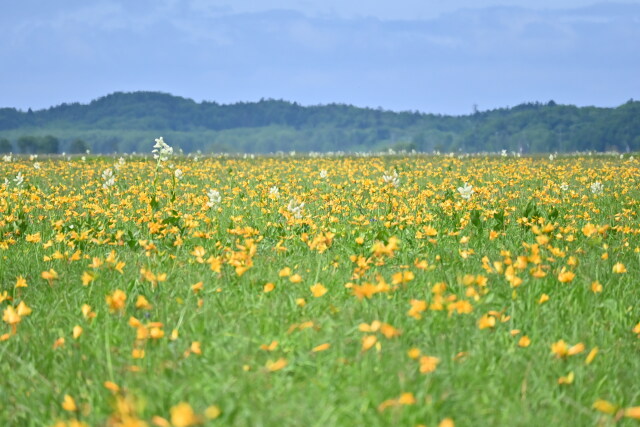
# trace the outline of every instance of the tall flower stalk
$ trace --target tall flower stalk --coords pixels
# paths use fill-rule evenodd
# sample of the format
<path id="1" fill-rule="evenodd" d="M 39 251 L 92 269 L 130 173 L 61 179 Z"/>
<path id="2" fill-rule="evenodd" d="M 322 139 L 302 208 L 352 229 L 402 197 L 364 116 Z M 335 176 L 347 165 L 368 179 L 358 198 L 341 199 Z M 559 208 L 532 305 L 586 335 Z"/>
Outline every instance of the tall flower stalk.
<path id="1" fill-rule="evenodd" d="M 156 161 L 156 167 L 154 173 L 154 177 L 152 187 L 152 196 L 150 205 L 153 211 L 157 210 L 158 206 L 157 195 L 157 182 L 159 177 L 159 173 L 163 166 L 163 163 L 166 162 L 173 153 L 173 148 L 164 142 L 163 137 L 158 137 L 160 138 L 155 139 L 156 144 L 154 146 L 152 152 L 153 156 Z M 175 179 L 174 184 L 175 186 Z"/>

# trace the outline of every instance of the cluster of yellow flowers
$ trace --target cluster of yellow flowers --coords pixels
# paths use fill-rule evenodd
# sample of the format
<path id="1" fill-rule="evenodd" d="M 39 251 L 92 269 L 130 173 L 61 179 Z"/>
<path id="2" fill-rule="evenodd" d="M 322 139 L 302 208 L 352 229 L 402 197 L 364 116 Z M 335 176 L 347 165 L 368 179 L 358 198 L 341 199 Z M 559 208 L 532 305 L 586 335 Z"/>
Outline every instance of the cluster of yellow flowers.
<path id="1" fill-rule="evenodd" d="M 95 324 L 121 334 L 119 359 L 126 360 L 125 372 L 136 373 L 150 368 L 145 363 L 154 352 L 169 351 L 177 355 L 171 366 L 206 355 L 203 345 L 216 339 L 188 329 L 187 310 L 200 312 L 218 304 L 224 323 L 224 304 L 213 297 L 228 290 L 242 304 L 246 289 L 254 306 L 283 293 L 296 308 L 318 316 L 338 316 L 343 310 L 361 314 L 360 307 L 373 307 L 366 324 L 356 319 L 346 342 L 318 340 L 306 346 L 307 353 L 323 355 L 356 341 L 360 358 L 384 353 L 383 347 L 402 347 L 418 373 L 436 375 L 446 357 L 459 362 L 468 356 L 467 350 L 445 355 L 444 350 L 405 344 L 419 334 L 421 324 L 432 318 L 473 326 L 474 332 L 487 335 L 504 332 L 516 352 L 525 352 L 539 344 L 562 362 L 587 350 L 582 341 L 572 346 L 557 337 L 541 337 L 516 315 L 516 301 L 532 312 L 567 295 L 569 286 L 583 286 L 588 296 L 606 293 L 610 286 L 638 272 L 640 224 L 638 220 L 640 170 L 637 163 L 597 159 L 569 160 L 432 157 L 310 158 L 206 158 L 196 162 L 183 158 L 171 158 L 173 151 L 160 139 L 156 144 L 153 163 L 134 157 L 108 168 L 112 159 L 100 158 L 85 162 L 40 159 L 38 168 L 30 167 L 26 159 L 0 165 L 0 175 L 24 177 L 18 186 L 9 181 L 0 187 L 0 259 L 12 267 L 0 270 L 1 343 L 20 340 L 22 321 L 47 322 L 46 310 L 64 310 L 73 327 L 65 331 L 58 327 L 51 351 L 57 351 L 98 333 Z M 145 425 L 132 395 L 109 378 L 103 386 L 112 393 L 115 404 L 107 425 Z M 154 416 L 151 421 L 156 426 L 192 426 L 222 415 L 217 405 L 198 413 L 183 401 L 170 408 L 169 417 Z M 261 361 L 261 369 L 270 373 L 294 370 L 292 346 L 275 339 L 255 347 L 275 357 Z M 412 392 L 407 391 L 378 403 L 380 413 L 420 404 Z M 61 400 L 62 410 L 79 416 L 55 425 L 80 425 L 84 408 L 68 393 Z M 599 399 L 593 408 L 608 414 L 640 418 L 638 407 L 623 408 Z M 320 322 L 306 318 L 289 325 L 287 335 L 307 329 L 321 331 Z M 564 386 L 571 385 L 577 376 L 573 370 L 557 380 Z M 584 365 L 593 363 L 599 348 L 592 344 Z M 48 309 L 39 293 L 58 299 Z M 181 342 L 185 329 L 195 335 Z M 446 417 L 439 425 L 450 426 L 454 421 Z M 631 330 L 640 338 L 640 322 Z M 252 365 L 243 362 L 243 371 L 252 371 Z M 344 353 L 339 360 L 352 364 Z"/>

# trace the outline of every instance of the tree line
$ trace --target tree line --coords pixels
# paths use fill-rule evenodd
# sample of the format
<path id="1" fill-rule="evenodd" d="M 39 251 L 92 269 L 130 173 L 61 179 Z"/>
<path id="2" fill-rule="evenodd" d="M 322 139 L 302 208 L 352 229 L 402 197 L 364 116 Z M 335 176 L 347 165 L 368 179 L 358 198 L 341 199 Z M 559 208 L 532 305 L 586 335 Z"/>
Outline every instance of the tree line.
<path id="1" fill-rule="evenodd" d="M 640 150 L 640 102 L 631 100 L 615 108 L 581 107 L 557 104 L 552 101 L 545 103 L 526 103 L 510 108 L 502 108 L 458 116 L 427 114 L 414 111 L 397 112 L 339 104 L 304 106 L 288 101 L 268 99 L 224 105 L 213 102 L 201 102 L 157 92 L 122 93 L 118 92 L 95 100 L 88 104 L 65 104 L 38 111 L 22 111 L 12 108 L 0 108 L 0 151 L 12 150 L 23 153 L 42 152 L 83 152 L 87 149 L 99 153 L 147 151 L 151 140 L 160 135 L 186 152 L 200 150 L 204 152 L 347 151 L 371 151 L 392 148 L 398 150 L 474 152 L 507 150 L 525 153 L 612 150 L 623 152 Z"/>

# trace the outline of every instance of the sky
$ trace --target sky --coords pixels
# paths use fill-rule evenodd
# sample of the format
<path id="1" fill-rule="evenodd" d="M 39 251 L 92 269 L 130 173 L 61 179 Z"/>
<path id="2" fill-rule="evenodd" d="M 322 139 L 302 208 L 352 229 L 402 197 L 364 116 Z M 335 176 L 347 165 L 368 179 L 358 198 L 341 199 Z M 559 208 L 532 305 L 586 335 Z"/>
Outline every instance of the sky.
<path id="1" fill-rule="evenodd" d="M 306 105 L 341 103 L 384 109 L 458 115 L 472 113 L 474 106 L 481 110 L 512 106 L 527 102 L 554 102 L 579 105 L 616 106 L 640 95 L 640 0 L 595 3 L 587 0 L 393 0 L 320 0 L 244 0 L 222 1 L 192 0 L 58 0 L 54 2 L 0 0 L 0 106 L 34 110 L 71 102 L 86 103 L 115 91 L 159 91 L 194 99 L 229 103 L 267 98 L 291 100 Z"/>

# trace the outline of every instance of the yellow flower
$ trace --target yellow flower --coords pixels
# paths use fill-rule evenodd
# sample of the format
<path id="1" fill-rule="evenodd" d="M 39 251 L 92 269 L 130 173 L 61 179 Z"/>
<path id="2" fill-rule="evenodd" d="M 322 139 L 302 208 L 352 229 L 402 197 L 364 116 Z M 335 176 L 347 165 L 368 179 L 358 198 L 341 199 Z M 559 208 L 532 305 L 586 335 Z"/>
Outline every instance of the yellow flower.
<path id="1" fill-rule="evenodd" d="M 492 328 L 495 326 L 496 321 L 495 317 L 488 315 L 485 314 L 479 319 L 478 324 L 479 329 L 483 329 Z"/>
<path id="2" fill-rule="evenodd" d="M 206 409 L 204 413 L 206 418 L 211 419 L 215 419 L 219 417 L 221 413 L 221 411 L 219 407 L 215 405 L 212 405 L 207 408 Z"/>
<path id="3" fill-rule="evenodd" d="M 410 271 L 402 271 L 394 274 L 393 273 L 392 280 L 392 284 L 396 285 L 400 284 L 404 284 L 409 282 L 415 278 L 414 273 Z"/>
<path id="4" fill-rule="evenodd" d="M 263 292 L 267 293 L 272 291 L 275 289 L 275 285 L 274 284 L 269 282 L 270 283 L 266 283 L 263 288 Z"/>
<path id="5" fill-rule="evenodd" d="M 594 347 L 589 353 L 586 358 L 585 360 L 585 364 L 588 365 L 592 363 L 596 356 L 599 350 L 599 348 L 598 347 Z"/>
<path id="6" fill-rule="evenodd" d="M 327 350 L 331 347 L 331 344 L 329 343 L 323 343 L 313 348 L 311 351 L 315 353 L 315 352 L 319 352 Z"/>
<path id="7" fill-rule="evenodd" d="M 286 268 L 281 269 L 279 273 L 279 277 L 286 277 L 290 276 L 292 272 L 290 268 L 288 267 L 284 267 Z"/>
<path id="8" fill-rule="evenodd" d="M 50 287 L 51 286 L 53 285 L 53 281 L 58 278 L 58 274 L 57 273 L 54 269 L 51 269 L 47 271 L 43 271 L 41 274 L 41 277 L 49 282 Z"/>
<path id="9" fill-rule="evenodd" d="M 125 292 L 121 290 L 117 289 L 110 295 L 106 296 L 106 302 L 111 312 L 120 311 L 124 309 L 127 296 Z"/>
<path id="10" fill-rule="evenodd" d="M 193 341 L 195 342 L 192 342 L 190 347 L 190 351 L 195 354 L 200 355 L 202 354 L 201 345 L 202 344 L 198 341 Z"/>
<path id="11" fill-rule="evenodd" d="M 86 272 L 83 272 L 81 279 L 83 286 L 87 286 L 95 279 L 95 275 L 94 273 L 85 271 Z"/>
<path id="12" fill-rule="evenodd" d="M 282 369 L 288 365 L 287 359 L 281 358 L 273 362 L 271 361 L 267 362 L 266 367 L 269 372 L 274 372 Z"/>
<path id="13" fill-rule="evenodd" d="M 525 348 L 529 346 L 531 341 L 528 336 L 524 335 L 519 339 L 518 344 L 521 347 Z"/>
<path id="14" fill-rule="evenodd" d="M 18 276 L 15 287 L 16 288 L 28 287 L 26 280 L 21 276 Z"/>
<path id="15" fill-rule="evenodd" d="M 565 376 L 560 377 L 558 380 L 558 384 L 561 385 L 569 385 L 573 383 L 575 376 L 573 371 L 570 372 Z"/>
<path id="16" fill-rule="evenodd" d="M 83 332 L 83 328 L 81 326 L 77 325 L 73 328 L 73 330 L 72 335 L 74 339 L 78 339 L 82 333 Z"/>
<path id="17" fill-rule="evenodd" d="M 574 273 L 570 271 L 566 271 L 564 267 L 563 268 L 561 272 L 560 272 L 558 276 L 558 280 L 563 283 L 567 283 L 572 281 L 575 277 Z"/>
<path id="18" fill-rule="evenodd" d="M 421 352 L 418 348 L 411 348 L 407 353 L 408 357 L 412 359 L 416 359 L 420 356 Z"/>
<path id="19" fill-rule="evenodd" d="M 316 283 L 316 284 L 310 287 L 310 289 L 314 297 L 318 298 L 326 294 L 328 290 L 320 283 Z"/>
<path id="20" fill-rule="evenodd" d="M 23 300 L 18 304 L 17 308 L 17 312 L 18 316 L 22 317 L 30 315 L 32 313 L 32 309 L 25 304 Z"/>
<path id="21" fill-rule="evenodd" d="M 146 298 L 142 295 L 138 295 L 135 305 L 136 308 L 141 309 L 149 310 L 153 307 L 152 306 Z"/>
<path id="22" fill-rule="evenodd" d="M 595 409 L 601 412 L 608 414 L 613 414 L 617 411 L 618 407 L 607 401 L 605 400 L 599 399 L 597 400 L 596 400 L 592 406 Z"/>
<path id="23" fill-rule="evenodd" d="M 422 300 L 419 300 L 413 299 L 411 300 L 410 301 L 411 307 L 407 314 L 408 315 L 418 320 L 422 318 L 422 317 L 421 313 L 425 311 L 427 309 L 427 305 L 426 301 Z"/>
<path id="24" fill-rule="evenodd" d="M 196 425 L 201 424 L 202 421 L 200 417 L 196 416 L 192 408 L 189 404 L 185 402 L 181 402 L 171 408 L 170 413 L 171 422 L 174 427 L 188 427 Z"/>
<path id="25" fill-rule="evenodd" d="M 551 345 L 551 349 L 552 353 L 556 355 L 556 357 L 561 358 L 566 357 L 568 352 L 568 348 L 566 342 L 563 340 L 559 340 Z"/>
<path id="26" fill-rule="evenodd" d="M 612 271 L 615 273 L 620 274 L 625 273 L 627 272 L 626 268 L 623 263 L 617 262 L 613 267 Z"/>
<path id="27" fill-rule="evenodd" d="M 116 393 L 120 391 L 120 387 L 115 383 L 111 381 L 105 381 L 103 384 L 104 387 L 113 392 Z"/>
<path id="28" fill-rule="evenodd" d="M 61 405 L 64 410 L 70 412 L 74 412 L 78 409 L 74 399 L 69 395 L 65 393 L 64 399 Z"/>
<path id="29" fill-rule="evenodd" d="M 3 313 L 3 321 L 8 324 L 10 325 L 14 325 L 18 324 L 21 320 L 21 318 L 12 306 L 7 306 L 9 307 L 6 307 Z"/>
<path id="30" fill-rule="evenodd" d="M 624 416 L 630 418 L 638 420 L 640 420 L 640 406 L 635 406 L 637 407 L 632 407 L 624 409 Z"/>
<path id="31" fill-rule="evenodd" d="M 419 363 L 420 364 L 419 371 L 422 373 L 430 373 L 436 370 L 437 367 L 440 362 L 439 358 L 431 356 L 425 356 L 420 356 Z"/>
<path id="32" fill-rule="evenodd" d="M 377 343 L 377 337 L 374 335 L 367 335 L 362 338 L 362 351 L 364 352 L 368 350 L 372 347 Z"/>

